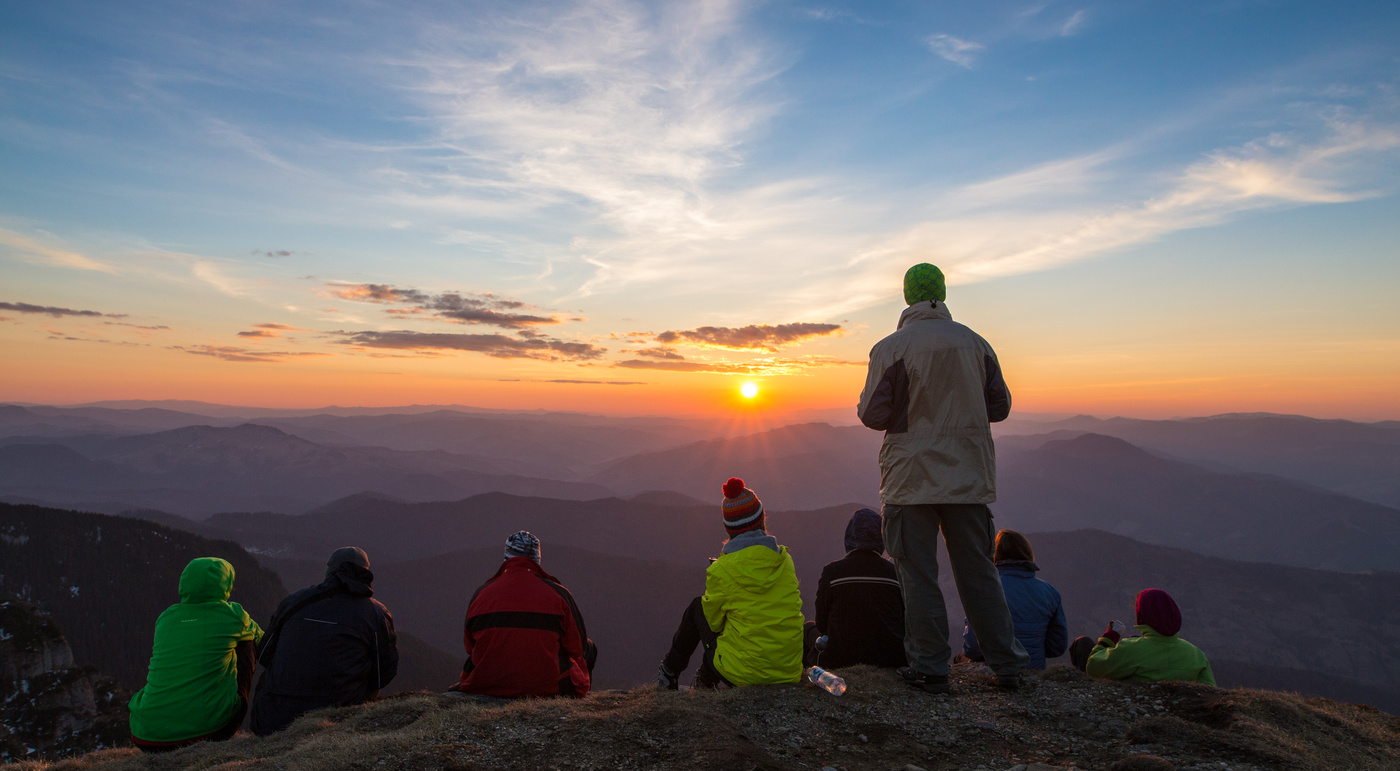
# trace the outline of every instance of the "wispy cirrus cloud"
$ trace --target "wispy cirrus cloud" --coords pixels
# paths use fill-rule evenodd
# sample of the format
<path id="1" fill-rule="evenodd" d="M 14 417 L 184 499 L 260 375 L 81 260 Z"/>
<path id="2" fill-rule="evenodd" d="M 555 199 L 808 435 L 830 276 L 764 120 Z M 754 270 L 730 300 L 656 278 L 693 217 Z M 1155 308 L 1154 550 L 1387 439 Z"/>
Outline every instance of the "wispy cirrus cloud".
<path id="1" fill-rule="evenodd" d="M 699 346 L 742 350 L 776 352 L 781 348 L 816 337 L 836 334 L 844 328 L 838 324 L 812 323 L 793 323 L 774 325 L 750 325 L 739 327 L 704 326 L 689 330 L 665 331 L 656 336 L 657 341 L 666 344 L 684 343 Z"/>
<path id="2" fill-rule="evenodd" d="M 926 44 L 933 53 L 946 60 L 965 68 L 971 68 L 974 64 L 977 56 L 981 51 L 985 50 L 985 46 L 979 43 L 963 39 L 944 33 L 938 33 L 927 38 Z"/>
<path id="3" fill-rule="evenodd" d="M 471 334 L 422 332 L 407 330 L 387 331 L 345 331 L 333 333 L 340 343 L 351 347 L 423 351 L 444 350 L 482 353 L 497 359 L 530 359 L 550 361 L 582 361 L 600 359 L 607 349 L 588 343 L 567 341 L 548 338 L 520 338 L 497 334 Z"/>
<path id="4" fill-rule="evenodd" d="M 1096 204 L 1091 200 L 1069 205 L 1055 201 L 1089 172 L 1111 178 L 1115 173 L 1105 165 L 1112 153 L 1058 163 L 972 186 L 965 198 L 960 190 L 948 193 L 942 203 L 944 210 L 961 208 L 956 219 L 934 220 L 914 227 L 872 250 L 872 254 L 885 253 L 889 273 L 919 254 L 946 267 L 951 280 L 962 282 L 1042 270 L 1134 244 L 1147 242 L 1176 231 L 1219 224 L 1243 212 L 1279 207 L 1356 201 L 1377 195 L 1375 189 L 1356 184 L 1359 164 L 1400 147 L 1400 128 L 1359 121 L 1331 121 L 1324 137 L 1310 140 L 1278 133 L 1238 147 L 1213 151 L 1168 177 L 1166 186 L 1137 201 L 1113 205 Z M 1039 193 L 1027 196 L 1025 183 L 1031 179 Z M 1056 176 L 1067 180 L 1057 193 Z"/>
<path id="5" fill-rule="evenodd" d="M 499 297 L 490 293 L 471 294 L 456 292 L 432 294 L 413 289 L 373 283 L 360 284 L 330 283 L 326 289 L 332 296 L 347 300 L 385 304 L 408 305 L 406 309 L 392 309 L 386 312 L 399 317 L 419 315 L 465 324 L 479 324 L 504 328 L 522 330 L 537 326 L 561 324 L 563 320 L 556 316 L 509 312 L 529 307 L 523 302 Z"/>
<path id="6" fill-rule="evenodd" d="M 9 230 L 0 229 L 0 246 L 22 260 L 75 269 L 101 272 L 115 275 L 118 271 L 115 267 L 72 250 L 44 243 L 33 237 Z"/>

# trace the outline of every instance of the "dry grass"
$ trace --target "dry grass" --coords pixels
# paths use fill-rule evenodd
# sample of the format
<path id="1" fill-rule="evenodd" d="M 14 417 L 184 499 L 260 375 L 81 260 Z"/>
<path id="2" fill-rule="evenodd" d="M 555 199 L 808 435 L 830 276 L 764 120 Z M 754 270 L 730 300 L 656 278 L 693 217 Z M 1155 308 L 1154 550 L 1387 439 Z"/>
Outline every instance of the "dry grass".
<path id="1" fill-rule="evenodd" d="M 525 771 L 603 769 L 735 769 L 743 771 L 833 767 L 852 771 L 917 765 L 925 769 L 1002 769 L 1037 762 L 1063 768 L 1169 768 L 1150 759 L 1157 755 L 1184 769 L 1341 769 L 1400 769 L 1400 719 L 1371 709 L 1269 692 L 1230 691 L 1185 684 L 1146 686 L 1093 682 L 1074 671 L 1053 670 L 1020 694 L 997 693 L 984 670 L 965 665 L 954 671 L 955 697 L 935 697 L 908 690 L 887 671 L 859 668 L 844 672 L 852 688 L 840 699 L 810 687 L 761 687 L 719 692 L 663 693 L 648 689 L 600 693 L 582 701 L 542 700 L 484 704 L 436 694 L 407 694 L 362 707 L 322 711 L 302 718 L 286 731 L 264 740 L 242 735 L 226 743 L 201 745 L 161 756 L 147 756 L 131 749 L 105 751 L 53 764 L 19 763 L 14 771 L 225 769 L 508 769 Z"/>

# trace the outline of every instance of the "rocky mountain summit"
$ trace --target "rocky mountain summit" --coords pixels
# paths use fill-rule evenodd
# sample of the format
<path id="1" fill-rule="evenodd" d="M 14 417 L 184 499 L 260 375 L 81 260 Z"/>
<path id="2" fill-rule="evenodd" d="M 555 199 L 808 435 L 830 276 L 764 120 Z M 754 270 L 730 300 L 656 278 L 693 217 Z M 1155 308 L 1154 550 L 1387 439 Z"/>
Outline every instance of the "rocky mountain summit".
<path id="1" fill-rule="evenodd" d="M 16 600 L 0 601 L 0 761 L 39 757 L 56 757 L 125 743 L 126 699 L 114 679 L 100 675 L 93 667 L 76 667 L 72 651 L 55 622 L 31 604 Z"/>
<path id="2" fill-rule="evenodd" d="M 844 671 L 850 690 L 838 698 L 811 686 L 752 687 L 718 692 L 660 692 L 649 687 L 599 693 L 579 701 L 560 699 L 507 702 L 425 693 L 405 694 L 364 706 L 321 711 L 303 717 L 284 732 L 262 740 L 244 734 L 227 743 L 198 745 L 163 757 L 144 756 L 134 749 L 109 749 L 55 763 L 25 762 L 18 769 L 59 771 L 197 768 L 282 769 L 503 769 L 567 771 L 590 769 L 718 769 L 744 771 L 939 771 L 943 769 L 987 769 L 993 771 L 1162 771 L 1250 771 L 1400 768 L 1400 718 L 1369 708 L 1274 692 L 1219 689 L 1192 684 L 1143 685 L 1094 681 L 1067 667 L 1054 667 L 1015 694 L 996 691 L 990 674 L 979 665 L 957 665 L 952 696 L 932 696 L 908 689 L 889 671 L 862 667 Z"/>

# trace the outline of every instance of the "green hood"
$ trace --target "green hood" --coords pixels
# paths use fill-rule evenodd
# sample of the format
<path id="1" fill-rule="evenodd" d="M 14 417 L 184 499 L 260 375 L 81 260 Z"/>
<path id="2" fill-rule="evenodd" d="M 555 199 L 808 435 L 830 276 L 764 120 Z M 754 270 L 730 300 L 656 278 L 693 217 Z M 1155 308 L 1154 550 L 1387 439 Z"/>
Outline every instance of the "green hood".
<path id="1" fill-rule="evenodd" d="M 235 574 L 233 566 L 222 558 L 200 557 L 191 561 L 182 572 L 179 582 L 179 595 L 182 603 L 227 602 L 234 584 Z"/>
<path id="2" fill-rule="evenodd" d="M 758 544 L 724 556 L 729 569 L 729 575 L 736 585 L 748 591 L 761 591 L 773 586 L 785 577 L 785 573 L 790 570 L 791 559 L 784 545 L 779 552 Z"/>

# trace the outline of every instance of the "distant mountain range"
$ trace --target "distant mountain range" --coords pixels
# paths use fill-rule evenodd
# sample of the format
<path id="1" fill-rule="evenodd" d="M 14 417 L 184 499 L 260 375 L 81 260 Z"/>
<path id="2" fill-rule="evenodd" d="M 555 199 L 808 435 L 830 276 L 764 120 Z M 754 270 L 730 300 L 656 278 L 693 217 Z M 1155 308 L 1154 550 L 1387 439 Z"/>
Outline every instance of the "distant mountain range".
<path id="1" fill-rule="evenodd" d="M 1400 509 L 1400 420 L 1366 424 L 1343 420 L 1322 420 L 1300 416 L 1259 413 L 1169 420 L 1104 419 L 1082 416 L 1044 423 L 1016 422 L 998 435 L 1034 435 L 1050 439 L 1068 438 L 1086 432 L 1118 437 L 1142 448 L 1199 464 L 1222 466 L 1241 472 L 1255 472 L 1293 479 L 1338 493 Z"/>
<path id="2" fill-rule="evenodd" d="M 1222 557 L 1344 571 L 1400 569 L 1400 511 L 1275 477 L 1253 474 L 1214 472 L 1182 462 L 1161 459 L 1119 439 L 1086 433 L 1072 439 L 1050 441 L 1033 450 L 1000 453 L 998 501 L 994 508 L 1000 526 L 1027 531 L 1095 528 L 1130 536 L 1136 539 Z"/>
<path id="3" fill-rule="evenodd" d="M 0 441 L 0 494 L 11 500 L 30 500 L 114 511 L 153 507 L 196 517 L 229 510 L 301 512 L 329 500 L 367 489 L 412 500 L 434 500 L 456 498 L 491 490 L 566 498 L 595 498 L 610 495 L 610 490 L 586 483 L 534 478 L 502 472 L 505 465 L 493 459 L 456 455 L 440 450 L 407 452 L 376 447 L 333 447 L 314 443 L 269 426 L 244 424 L 232 427 L 191 426 L 152 433 L 109 436 L 88 434 L 38 439 L 13 437 Z"/>

